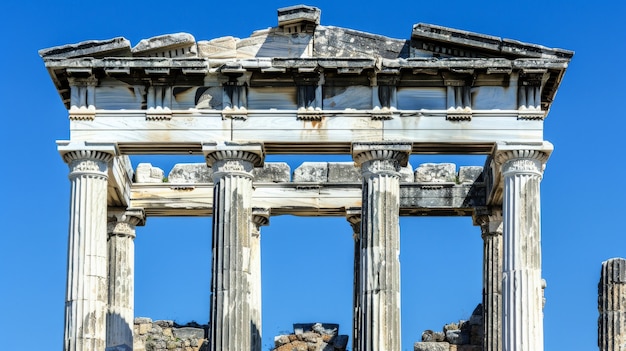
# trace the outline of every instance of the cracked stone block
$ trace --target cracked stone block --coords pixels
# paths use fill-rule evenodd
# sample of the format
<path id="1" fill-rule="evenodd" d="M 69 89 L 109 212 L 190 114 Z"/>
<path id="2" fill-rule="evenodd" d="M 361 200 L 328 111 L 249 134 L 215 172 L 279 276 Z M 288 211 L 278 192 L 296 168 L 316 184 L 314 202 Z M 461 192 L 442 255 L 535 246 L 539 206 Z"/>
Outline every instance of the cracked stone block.
<path id="1" fill-rule="evenodd" d="M 304 162 L 294 171 L 293 178 L 293 182 L 328 182 L 328 162 Z"/>
<path id="2" fill-rule="evenodd" d="M 362 182 L 361 172 L 360 168 L 355 166 L 353 162 L 329 162 L 328 165 L 328 182 L 335 183 L 345 183 Z"/>
<path id="3" fill-rule="evenodd" d="M 171 183 L 193 184 L 196 183 L 212 183 L 212 176 L 213 172 L 211 168 L 206 165 L 206 163 L 188 163 L 184 164 L 177 164 L 173 167 L 168 176 L 168 182 Z"/>
<path id="4" fill-rule="evenodd" d="M 157 167 L 153 167 L 150 163 L 140 163 L 137 167 L 135 174 L 135 181 L 139 183 L 162 183 L 164 174 L 163 170 Z"/>
<path id="5" fill-rule="evenodd" d="M 414 351 L 449 351 L 451 345 L 447 342 L 416 342 L 414 345 Z"/>
<path id="6" fill-rule="evenodd" d="M 404 183 L 408 182 L 412 183 L 414 180 L 414 176 L 413 169 L 410 163 L 408 163 L 407 166 L 401 168 L 399 172 L 400 174 L 400 182 Z"/>
<path id="7" fill-rule="evenodd" d="M 483 167 L 479 166 L 461 166 L 459 169 L 459 182 L 462 183 L 473 183 L 481 176 L 483 169 Z"/>
<path id="8" fill-rule="evenodd" d="M 452 163 L 426 163 L 420 165 L 415 171 L 415 182 L 438 183 L 456 182 L 456 165 Z"/>
<path id="9" fill-rule="evenodd" d="M 271 182 L 275 183 L 288 182 L 290 181 L 290 175 L 291 171 L 289 165 L 283 162 L 275 162 L 269 163 L 265 162 L 263 167 L 258 167 L 254 169 L 254 182 Z"/>

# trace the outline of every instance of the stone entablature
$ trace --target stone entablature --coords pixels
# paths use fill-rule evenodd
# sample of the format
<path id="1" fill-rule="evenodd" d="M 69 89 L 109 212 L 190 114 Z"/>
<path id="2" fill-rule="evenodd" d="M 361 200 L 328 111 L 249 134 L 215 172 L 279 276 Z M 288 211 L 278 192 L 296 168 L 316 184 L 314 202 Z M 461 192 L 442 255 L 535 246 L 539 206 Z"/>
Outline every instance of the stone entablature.
<path id="1" fill-rule="evenodd" d="M 291 149 L 296 153 L 317 152 L 348 153 L 352 141 L 401 140 L 421 144 L 426 152 L 488 153 L 498 141 L 543 142 L 543 123 L 573 52 L 426 24 L 418 24 L 413 27 L 410 39 L 396 39 L 344 28 L 320 25 L 319 9 L 299 5 L 278 10 L 279 27 L 258 31 L 249 38 L 224 37 L 199 42 L 189 33 L 174 33 L 142 40 L 134 47 L 124 38 L 78 43 L 41 50 L 40 54 L 70 114 L 71 140 L 107 141 L 114 132 L 121 151 L 135 153 L 163 151 L 202 153 L 202 141 L 265 142 L 268 154 Z"/>

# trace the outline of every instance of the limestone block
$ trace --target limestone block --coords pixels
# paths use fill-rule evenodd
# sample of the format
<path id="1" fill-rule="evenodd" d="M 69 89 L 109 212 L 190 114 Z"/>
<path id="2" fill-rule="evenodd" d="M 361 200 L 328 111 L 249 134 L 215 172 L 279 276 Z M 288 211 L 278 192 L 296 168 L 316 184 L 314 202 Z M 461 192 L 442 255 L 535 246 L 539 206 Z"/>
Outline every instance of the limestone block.
<path id="1" fill-rule="evenodd" d="M 292 24 L 300 22 L 312 22 L 316 24 L 320 23 L 321 10 L 315 7 L 303 5 L 296 5 L 278 9 L 278 25 L 281 26 Z"/>
<path id="2" fill-rule="evenodd" d="M 177 164 L 173 167 L 168 176 L 168 182 L 171 183 L 193 184 L 196 183 L 212 183 L 212 176 L 213 172 L 211 168 L 206 165 L 206 163 L 189 163 L 185 164 Z"/>
<path id="3" fill-rule="evenodd" d="M 114 56 L 118 57 L 131 56 L 130 41 L 122 37 L 117 37 L 106 40 L 93 40 L 85 41 L 74 44 L 63 45 L 40 50 L 38 52 L 41 57 L 44 58 L 58 57 L 69 58 L 85 56 L 98 58 L 108 56 Z"/>
<path id="4" fill-rule="evenodd" d="M 436 332 L 431 330 L 427 330 L 422 333 L 422 341 L 425 342 L 441 342 L 445 340 L 445 334 L 442 332 Z"/>
<path id="5" fill-rule="evenodd" d="M 411 182 L 411 184 L 414 180 L 414 176 L 413 169 L 410 163 L 408 163 L 406 167 L 401 167 L 400 172 L 400 182 L 404 183 Z"/>
<path id="6" fill-rule="evenodd" d="M 420 165 L 415 171 L 415 182 L 441 183 L 452 182 L 452 183 L 456 182 L 456 165 L 452 163 L 426 163 Z"/>
<path id="7" fill-rule="evenodd" d="M 481 346 L 477 345 L 457 345 L 456 347 L 456 351 L 483 351 L 483 349 Z"/>
<path id="8" fill-rule="evenodd" d="M 328 162 L 305 162 L 297 168 L 294 172 L 293 177 L 293 182 L 327 182 L 328 178 Z"/>
<path id="9" fill-rule="evenodd" d="M 274 341 L 275 347 L 279 347 L 286 344 L 290 343 L 293 340 L 290 340 L 289 336 L 285 335 L 279 335 L 274 337 Z"/>
<path id="10" fill-rule="evenodd" d="M 447 342 L 416 342 L 414 345 L 414 351 L 449 351 L 450 347 L 449 343 Z"/>
<path id="11" fill-rule="evenodd" d="M 446 339 L 450 344 L 460 345 L 469 343 L 469 335 L 466 333 L 462 331 L 457 329 L 458 330 L 449 330 L 445 331 Z"/>
<path id="12" fill-rule="evenodd" d="M 254 169 L 253 173 L 255 182 L 275 182 L 273 183 L 289 182 L 291 170 L 288 164 L 283 162 L 275 162 L 270 163 L 266 162 L 262 167 L 258 167 Z"/>
<path id="13" fill-rule="evenodd" d="M 188 327 L 184 327 L 180 328 L 173 328 L 173 333 L 174 337 L 181 339 L 190 339 L 194 338 L 199 339 L 203 339 L 205 334 L 205 333 L 204 329 L 200 328 Z"/>
<path id="14" fill-rule="evenodd" d="M 135 182 L 140 183 L 159 183 L 163 182 L 163 177 L 164 173 L 163 170 L 157 167 L 153 167 L 150 163 L 140 163 L 137 167 L 135 174 Z"/>
<path id="15" fill-rule="evenodd" d="M 190 33 L 175 33 L 173 34 L 169 34 L 157 36 L 150 38 L 141 40 L 136 46 L 131 49 L 133 56 L 154 56 L 177 57 L 193 57 L 197 56 L 197 49 L 195 39 Z"/>
<path id="16" fill-rule="evenodd" d="M 214 58 L 214 59 L 223 58 L 235 58 L 237 54 L 237 43 L 240 39 L 230 36 L 222 37 L 206 41 L 200 41 L 197 43 L 198 49 L 198 53 L 199 57 Z"/>
<path id="17" fill-rule="evenodd" d="M 337 183 L 362 182 L 361 169 L 355 166 L 354 162 L 329 162 L 328 165 L 328 182 L 333 183 Z"/>
<path id="18" fill-rule="evenodd" d="M 479 166 L 461 166 L 459 169 L 459 182 L 462 183 L 473 183 L 481 176 L 483 169 L 483 167 Z"/>

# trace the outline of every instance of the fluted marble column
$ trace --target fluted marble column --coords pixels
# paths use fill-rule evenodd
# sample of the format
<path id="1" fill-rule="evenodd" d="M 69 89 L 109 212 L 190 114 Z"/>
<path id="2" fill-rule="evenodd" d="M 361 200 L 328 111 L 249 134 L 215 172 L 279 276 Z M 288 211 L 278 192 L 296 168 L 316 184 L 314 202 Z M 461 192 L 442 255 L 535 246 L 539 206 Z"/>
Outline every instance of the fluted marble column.
<path id="1" fill-rule="evenodd" d="M 353 345 L 352 351 L 359 351 L 359 346 L 357 342 L 357 336 L 359 335 L 360 319 L 360 303 L 359 299 L 360 295 L 359 293 L 360 285 L 360 249 L 361 211 L 360 209 L 346 209 L 346 218 L 351 225 L 353 230 L 354 248 L 353 282 L 353 333 L 352 337 Z"/>
<path id="2" fill-rule="evenodd" d="M 530 149 L 497 150 L 496 160 L 501 166 L 503 178 L 503 284 L 502 288 L 503 310 L 503 332 L 502 339 L 504 351 L 543 351 L 543 344 L 542 280 L 541 275 L 541 232 L 540 209 L 540 183 L 543 173 L 543 166 L 549 154 L 541 150 Z"/>
<path id="3" fill-rule="evenodd" d="M 361 166 L 363 177 L 362 219 L 360 234 L 360 281 L 359 298 L 360 308 L 358 346 L 359 351 L 401 351 L 400 286 L 399 241 L 399 167 L 406 165 L 411 151 L 411 144 L 403 143 L 382 142 L 380 143 L 356 143 L 351 147 L 354 161 Z"/>
<path id="4" fill-rule="evenodd" d="M 270 210 L 266 208 L 252 208 L 252 225 L 250 243 L 250 286 L 251 320 L 252 334 L 251 349 L 254 351 L 262 351 L 262 292 L 261 269 L 261 226 L 265 226 L 269 224 Z"/>
<path id="5" fill-rule="evenodd" d="M 251 204 L 253 175 L 253 167 L 262 165 L 263 157 L 261 145 L 213 144 L 204 144 L 203 148 L 207 163 L 213 170 L 214 192 L 211 300 L 210 342 L 212 351 L 244 351 L 251 350 L 253 332 L 251 306 L 251 261 L 251 236 L 252 208 Z"/>
<path id="6" fill-rule="evenodd" d="M 598 288 L 598 308 L 599 312 L 598 327 L 598 345 L 600 351 L 621 351 L 626 350 L 626 259 L 620 258 L 612 258 L 602 263 L 601 276 Z"/>
<path id="7" fill-rule="evenodd" d="M 483 295 L 482 299 L 483 311 L 483 328 L 484 332 L 483 343 L 483 351 L 501 351 L 502 349 L 502 278 L 503 267 L 502 236 L 503 231 L 501 210 L 493 210 L 488 214 L 483 214 L 477 217 L 477 221 L 481 227 L 483 242 Z"/>
<path id="8" fill-rule="evenodd" d="M 130 208 L 126 210 L 116 209 L 109 209 L 107 230 L 108 234 L 108 310 L 106 328 L 106 351 L 133 351 L 134 300 L 134 241 L 137 225 L 141 226 L 145 224 L 145 215 L 143 209 L 137 208 Z"/>
<path id="9" fill-rule="evenodd" d="M 76 145 L 59 143 L 59 150 L 65 162 L 69 165 L 70 195 L 70 209 L 66 299 L 65 308 L 64 351 L 105 351 L 106 319 L 108 299 L 107 278 L 107 196 L 108 166 L 116 152 L 114 146 L 101 146 L 96 149 L 82 149 L 76 149 L 82 145 Z"/>

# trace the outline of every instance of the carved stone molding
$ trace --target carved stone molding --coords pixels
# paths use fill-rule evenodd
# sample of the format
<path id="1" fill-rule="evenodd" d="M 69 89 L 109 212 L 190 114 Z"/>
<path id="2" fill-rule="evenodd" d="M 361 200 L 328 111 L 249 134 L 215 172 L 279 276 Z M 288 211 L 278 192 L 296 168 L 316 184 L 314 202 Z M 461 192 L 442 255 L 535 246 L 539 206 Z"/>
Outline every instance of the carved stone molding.
<path id="1" fill-rule="evenodd" d="M 489 236 L 501 236 L 503 233 L 503 218 L 501 209 L 494 209 L 486 213 L 482 213 L 477 215 L 475 219 L 476 224 L 480 225 L 481 229 L 481 235 L 483 239 Z"/>
<path id="2" fill-rule="evenodd" d="M 69 177 L 72 178 L 83 175 L 107 178 L 108 163 L 112 161 L 113 155 L 105 152 L 92 150 L 75 150 L 67 153 L 63 155 L 63 159 L 68 165 L 70 169 L 70 173 Z"/>
<path id="3" fill-rule="evenodd" d="M 266 208 L 258 208 L 254 207 L 256 208 L 252 208 L 252 222 L 258 227 L 269 225 L 270 211 L 270 209 Z"/>
<path id="4" fill-rule="evenodd" d="M 243 177 L 253 178 L 253 173 L 254 167 L 262 166 L 264 156 L 262 144 L 234 144 L 207 144 L 203 145 L 203 150 L 205 154 L 206 161 L 208 166 L 213 168 L 213 180 L 216 181 L 226 174 L 231 174 L 235 173 Z"/>
<path id="5" fill-rule="evenodd" d="M 354 143 L 352 146 L 352 152 L 353 158 L 357 165 L 361 165 L 367 162 L 376 161 L 384 161 L 389 160 L 394 162 L 394 165 L 398 167 L 395 171 L 398 171 L 400 167 L 406 166 L 408 162 L 408 158 L 412 149 L 412 143 L 394 142 L 386 142 L 382 143 Z"/>
<path id="6" fill-rule="evenodd" d="M 107 231 L 110 236 L 127 236 L 133 238 L 135 237 L 135 227 L 145 225 L 145 213 L 143 209 L 139 208 L 130 208 L 126 210 L 108 210 Z"/>

